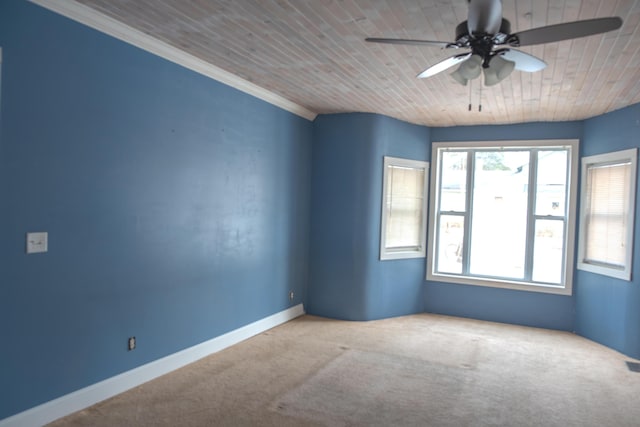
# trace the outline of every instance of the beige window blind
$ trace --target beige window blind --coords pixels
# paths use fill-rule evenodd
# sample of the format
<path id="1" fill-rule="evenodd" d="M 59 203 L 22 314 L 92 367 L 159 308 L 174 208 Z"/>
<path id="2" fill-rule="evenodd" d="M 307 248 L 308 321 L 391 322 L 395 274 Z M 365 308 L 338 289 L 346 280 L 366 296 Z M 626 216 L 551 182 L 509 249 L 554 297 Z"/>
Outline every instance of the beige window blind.
<path id="1" fill-rule="evenodd" d="M 424 206 L 424 194 L 425 170 L 421 169 L 389 165 L 387 170 L 390 189 L 387 195 L 386 206 L 387 211 L 386 238 L 386 245 L 387 249 L 419 248 L 421 244 L 423 210 Z"/>
<path id="2" fill-rule="evenodd" d="M 624 269 L 626 260 L 628 226 L 629 200 L 628 196 L 632 169 L 630 161 L 625 163 L 591 165 L 587 169 L 587 187 L 585 204 L 586 238 L 584 262 L 616 268 Z"/>

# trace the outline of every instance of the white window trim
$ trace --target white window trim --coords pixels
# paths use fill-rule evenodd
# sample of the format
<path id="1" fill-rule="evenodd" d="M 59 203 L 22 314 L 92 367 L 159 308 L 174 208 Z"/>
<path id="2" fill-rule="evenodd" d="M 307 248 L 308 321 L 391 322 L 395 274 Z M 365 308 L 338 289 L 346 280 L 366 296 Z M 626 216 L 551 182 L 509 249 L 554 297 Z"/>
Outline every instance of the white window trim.
<path id="1" fill-rule="evenodd" d="M 387 260 L 417 258 L 424 258 L 426 253 L 427 206 L 429 173 L 429 163 L 424 161 L 415 160 L 386 156 L 384 156 L 383 169 L 383 182 L 381 212 L 380 255 L 380 260 Z M 387 221 L 386 198 L 388 187 L 388 173 L 387 175 L 388 166 L 395 166 L 419 169 L 424 169 L 424 177 L 423 190 L 424 188 L 421 225 L 420 246 L 415 250 L 395 251 L 386 249 L 386 225 Z"/>
<path id="2" fill-rule="evenodd" d="M 579 167 L 579 140 L 575 139 L 565 140 L 535 140 L 436 142 L 432 143 L 432 159 L 436 159 L 435 166 L 432 170 L 430 193 L 428 235 L 428 243 L 429 253 L 427 257 L 427 270 L 426 279 L 429 281 L 499 288 L 563 295 L 571 295 L 573 286 L 573 273 L 574 269 L 577 195 L 578 191 L 573 189 L 577 187 Z M 435 236 L 436 208 L 438 204 L 437 195 L 439 167 L 438 151 L 448 147 L 478 149 L 483 148 L 493 149 L 498 148 L 527 147 L 539 148 L 568 146 L 572 149 L 569 159 L 569 170 L 567 188 L 569 192 L 568 203 L 567 239 L 564 263 L 565 267 L 563 279 L 564 286 L 537 284 L 514 281 L 474 277 L 443 273 L 434 273 Z"/>
<path id="3" fill-rule="evenodd" d="M 636 200 L 637 162 L 637 148 L 584 157 L 582 160 L 581 182 L 581 198 L 580 223 L 577 268 L 581 270 L 630 281 L 632 272 L 634 236 L 634 227 Z M 585 182 L 588 168 L 594 165 L 612 163 L 621 163 L 627 161 L 631 162 L 631 180 L 627 197 L 629 198 L 630 208 L 627 217 L 627 223 L 629 227 L 626 238 L 626 244 L 625 265 L 624 269 L 617 269 L 602 265 L 585 262 L 586 232 L 586 207 L 583 202 L 587 200 L 587 183 Z"/>

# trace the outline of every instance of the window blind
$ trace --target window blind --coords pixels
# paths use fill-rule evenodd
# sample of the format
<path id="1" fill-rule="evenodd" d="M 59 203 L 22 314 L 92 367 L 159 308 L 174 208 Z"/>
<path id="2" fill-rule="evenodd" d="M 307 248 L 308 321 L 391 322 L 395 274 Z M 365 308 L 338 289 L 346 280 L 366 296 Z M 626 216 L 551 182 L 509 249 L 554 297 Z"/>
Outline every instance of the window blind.
<path id="1" fill-rule="evenodd" d="M 421 228 L 423 213 L 424 175 L 426 170 L 422 169 L 394 166 L 390 165 L 388 170 L 390 187 L 387 197 L 386 205 L 388 212 L 386 228 L 386 248 L 391 249 L 420 248 L 422 229 Z"/>
<path id="2" fill-rule="evenodd" d="M 622 269 L 624 268 L 626 260 L 627 221 L 629 209 L 628 195 L 631 178 L 631 162 L 624 162 L 615 164 L 595 165 L 587 167 L 587 192 L 585 220 L 586 228 L 585 262 Z"/>

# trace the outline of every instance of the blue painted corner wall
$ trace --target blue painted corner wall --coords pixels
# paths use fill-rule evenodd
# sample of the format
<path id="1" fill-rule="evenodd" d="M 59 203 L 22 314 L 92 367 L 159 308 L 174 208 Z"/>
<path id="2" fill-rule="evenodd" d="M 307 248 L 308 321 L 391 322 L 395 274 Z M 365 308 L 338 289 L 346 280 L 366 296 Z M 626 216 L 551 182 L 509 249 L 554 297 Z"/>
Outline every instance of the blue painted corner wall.
<path id="1" fill-rule="evenodd" d="M 344 114 L 320 117 L 315 121 L 313 150 L 311 244 L 309 295 L 309 311 L 320 315 L 353 320 L 365 320 L 420 311 L 575 332 L 636 358 L 640 358 L 640 289 L 636 273 L 631 283 L 574 270 L 574 295 L 568 296 L 424 281 L 424 261 L 410 260 L 388 262 L 378 260 L 382 169 L 382 155 L 429 160 L 431 143 L 439 141 L 517 140 L 538 139 L 581 139 L 581 156 L 639 146 L 640 106 L 636 105 L 600 117 L 584 121 L 544 123 L 527 123 L 514 125 L 432 128 L 426 133 L 411 125 L 371 114 Z M 412 297 L 423 296 L 422 306 L 410 304 L 405 295 Z M 634 272 L 638 269 L 639 257 L 635 257 Z M 640 229 L 636 228 L 636 241 L 640 241 Z"/>
<path id="2" fill-rule="evenodd" d="M 303 302 L 308 274 L 309 193 L 313 123 L 25 1 L 3 0 L 0 4 L 0 44 L 3 54 L 2 69 L 0 159 L 0 339 L 0 419 L 215 337 Z M 48 231 L 49 253 L 25 255 L 25 232 Z M 127 352 L 127 337 L 137 336 L 137 350 Z M 294 291 L 294 301 L 289 301 L 289 291 Z"/>
<path id="3" fill-rule="evenodd" d="M 374 114 L 354 113 L 319 116 L 314 123 L 314 139 L 312 159 L 312 203 L 309 295 L 307 309 L 309 313 L 349 320 L 369 320 L 424 311 L 423 298 L 424 259 L 379 261 L 379 257 L 383 161 L 384 155 L 429 161 L 429 129 Z"/>
<path id="4" fill-rule="evenodd" d="M 576 302 L 576 333 L 608 346 L 640 360 L 640 255 L 640 223 L 637 219 L 640 212 L 640 195 L 636 194 L 636 216 L 634 240 L 635 244 L 632 271 L 632 278 L 630 282 L 579 270 L 576 277 L 576 286 L 574 291 Z M 633 148 L 640 148 L 640 106 L 639 104 L 585 121 L 584 133 L 583 156 L 587 156 Z M 640 184 L 636 187 L 640 192 Z"/>

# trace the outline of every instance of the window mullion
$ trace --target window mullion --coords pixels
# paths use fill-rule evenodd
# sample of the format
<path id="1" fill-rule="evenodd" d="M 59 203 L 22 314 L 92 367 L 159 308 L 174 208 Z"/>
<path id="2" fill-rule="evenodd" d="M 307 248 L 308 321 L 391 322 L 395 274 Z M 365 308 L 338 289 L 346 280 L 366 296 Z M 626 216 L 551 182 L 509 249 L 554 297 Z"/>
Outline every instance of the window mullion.
<path id="1" fill-rule="evenodd" d="M 441 195 L 443 182 L 443 169 L 441 166 L 443 162 L 444 151 L 440 151 L 438 154 L 438 158 L 437 163 L 439 166 L 437 170 L 438 171 L 437 182 L 439 187 L 437 190 L 438 197 L 436 198 L 437 202 L 436 211 L 441 214 L 442 210 L 441 208 L 442 204 L 442 199 Z M 439 223 L 439 217 L 438 220 Z"/>
<path id="2" fill-rule="evenodd" d="M 467 165 L 466 188 L 465 201 L 464 222 L 465 226 L 464 230 L 462 248 L 462 271 L 464 275 L 470 275 L 471 234 L 472 222 L 473 191 L 475 166 L 475 158 L 474 151 L 470 150 L 467 154 Z"/>
<path id="3" fill-rule="evenodd" d="M 524 270 L 524 277 L 526 281 L 532 281 L 533 273 L 533 262 L 536 224 L 536 217 L 535 212 L 536 208 L 537 186 L 537 177 L 538 159 L 539 151 L 535 149 L 530 150 L 529 166 L 530 164 L 528 181 L 529 189 L 527 215 L 527 231 Z"/>
<path id="4" fill-rule="evenodd" d="M 436 243 L 433 251 L 434 255 L 434 266 L 438 266 L 440 261 L 440 251 L 434 249 L 440 247 L 441 236 L 440 235 L 440 228 L 442 213 L 442 208 L 441 210 L 442 202 L 441 197 L 443 177 L 443 171 L 441 166 L 443 162 L 444 151 L 439 151 L 438 153 L 437 166 L 438 164 L 437 171 L 438 175 L 436 181 L 438 183 L 436 203 L 436 212 L 437 220 L 434 222 L 437 224 L 435 228 L 436 232 L 435 239 Z"/>

